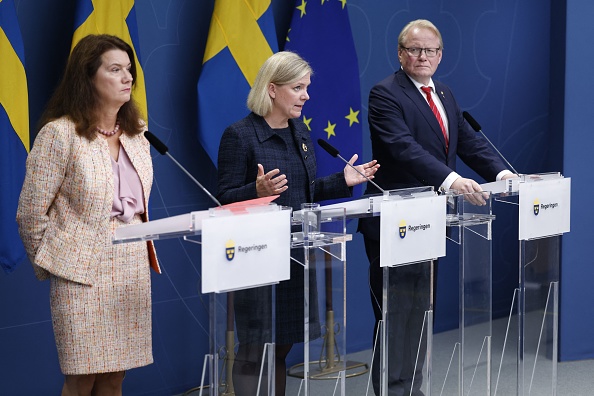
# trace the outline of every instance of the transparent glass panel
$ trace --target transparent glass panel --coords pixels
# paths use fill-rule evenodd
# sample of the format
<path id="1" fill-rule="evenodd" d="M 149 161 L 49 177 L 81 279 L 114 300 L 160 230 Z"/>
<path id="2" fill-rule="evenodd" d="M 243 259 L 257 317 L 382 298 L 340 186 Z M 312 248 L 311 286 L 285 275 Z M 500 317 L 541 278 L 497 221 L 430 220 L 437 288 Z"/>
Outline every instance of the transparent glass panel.
<path id="1" fill-rule="evenodd" d="M 490 394 L 491 378 L 492 304 L 491 273 L 491 223 L 494 218 L 491 213 L 491 195 L 482 193 L 471 195 L 452 195 L 448 200 L 448 254 L 458 254 L 457 283 L 458 295 L 457 326 L 433 335 L 432 356 L 431 394 L 440 395 L 481 395 Z M 447 271 L 456 270 L 448 267 Z M 445 285 L 450 288 L 455 285 Z"/>
<path id="2" fill-rule="evenodd" d="M 274 302 L 275 286 L 265 286 L 224 293 L 212 293 L 210 297 L 210 316 L 211 336 L 210 345 L 211 353 L 214 357 L 214 373 L 211 383 L 211 395 L 236 395 L 241 396 L 274 395 L 275 384 L 274 371 L 274 326 L 275 306 Z"/>
<path id="3" fill-rule="evenodd" d="M 298 391 L 298 395 L 319 395 L 328 393 L 329 383 L 334 384 L 334 395 L 345 395 L 344 379 L 348 370 L 354 369 L 346 358 L 346 242 L 350 239 L 350 235 L 345 235 L 346 219 L 344 209 L 323 210 L 317 204 L 308 204 L 303 207 L 301 212 L 294 215 L 294 224 L 300 224 L 301 231 L 293 233 L 292 250 L 293 261 L 300 265 L 292 265 L 291 279 L 299 280 L 300 286 L 296 291 L 302 293 L 302 309 L 290 310 L 292 319 L 300 323 L 303 335 L 296 342 L 303 342 L 303 362 L 288 369 L 288 375 L 303 379 Z M 277 343 L 282 344 L 281 339 L 277 337 Z"/>
<path id="4" fill-rule="evenodd" d="M 430 395 L 430 383 L 431 363 L 429 359 L 433 324 L 433 318 L 431 308 L 433 262 L 422 262 L 406 265 L 383 268 L 382 315 L 383 326 L 378 329 L 379 342 L 376 347 L 372 364 L 371 381 L 376 395 Z"/>
<path id="5" fill-rule="evenodd" d="M 518 286 L 510 297 L 511 304 L 508 318 L 498 319 L 494 324 L 493 358 L 495 363 L 493 369 L 493 395 L 555 395 L 557 383 L 558 337 L 558 319 L 559 305 L 558 301 L 560 246 L 560 236 L 552 236 L 543 238 L 519 241 L 518 274 Z M 563 177 L 558 173 L 523 175 L 518 183 L 534 183 Z M 519 194 L 515 187 L 509 192 L 502 193 L 495 196 L 498 201 L 510 204 L 517 209 L 519 202 Z"/>
<path id="6" fill-rule="evenodd" d="M 559 289 L 559 252 L 560 236 L 520 242 L 519 286 L 514 292 L 509 316 L 505 322 L 497 320 L 494 336 L 496 340 L 494 352 L 494 359 L 497 363 L 494 368 L 494 384 L 493 395 L 555 395 L 557 382 Z"/>
<path id="7" fill-rule="evenodd" d="M 518 355 L 519 395 L 555 395 L 557 368 L 557 337 L 559 265 L 559 252 L 560 236 L 546 238 L 520 242 L 521 267 L 520 272 L 520 298 L 518 302 L 520 314 L 524 321 L 520 325 L 520 349 Z"/>

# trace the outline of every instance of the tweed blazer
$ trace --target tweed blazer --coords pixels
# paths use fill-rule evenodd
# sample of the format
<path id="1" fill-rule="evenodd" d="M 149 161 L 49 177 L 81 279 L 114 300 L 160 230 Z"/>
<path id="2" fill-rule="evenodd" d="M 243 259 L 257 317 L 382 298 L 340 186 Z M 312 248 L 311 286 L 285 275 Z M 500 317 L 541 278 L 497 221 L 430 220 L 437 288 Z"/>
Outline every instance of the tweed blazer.
<path id="1" fill-rule="evenodd" d="M 285 175 L 290 185 L 292 174 L 301 170 L 288 168 L 287 161 L 288 149 L 284 141 L 266 122 L 263 117 L 251 113 L 243 119 L 228 127 L 224 132 L 221 139 L 218 155 L 218 198 L 222 204 L 257 198 L 256 183 L 258 164 L 262 164 L 265 172 L 278 168 Z M 338 172 L 332 175 L 316 178 L 317 170 L 313 144 L 308 129 L 300 119 L 289 119 L 289 125 L 296 139 L 301 158 L 306 169 L 309 188 L 308 202 L 318 202 L 330 199 L 342 198 L 351 196 L 352 190 L 347 186 L 343 172 Z M 291 187 L 274 202 L 298 209 L 303 202 L 297 202 L 292 198 Z"/>
<path id="2" fill-rule="evenodd" d="M 99 263 L 102 249 L 111 244 L 110 215 L 113 203 L 113 171 L 107 142 L 99 137 L 91 141 L 76 133 L 74 123 L 64 117 L 44 125 L 36 137 L 33 147 L 27 159 L 26 174 L 17 209 L 17 220 L 22 241 L 39 280 L 48 279 L 50 274 L 83 284 L 93 285 Z M 120 141 L 139 176 L 144 194 L 144 208 L 143 221 L 148 221 L 147 208 L 153 177 L 153 171 L 149 144 L 142 134 L 132 137 L 122 133 Z M 149 241 L 148 246 L 150 262 L 154 270 L 160 271 L 153 244 Z"/>

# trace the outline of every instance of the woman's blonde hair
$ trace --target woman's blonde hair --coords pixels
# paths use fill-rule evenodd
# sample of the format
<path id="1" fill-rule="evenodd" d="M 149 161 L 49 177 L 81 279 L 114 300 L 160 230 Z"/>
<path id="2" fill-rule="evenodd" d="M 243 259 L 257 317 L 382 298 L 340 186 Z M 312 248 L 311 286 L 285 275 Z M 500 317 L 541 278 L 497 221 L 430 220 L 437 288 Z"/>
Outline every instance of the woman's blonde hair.
<path id="1" fill-rule="evenodd" d="M 311 75 L 313 71 L 309 63 L 294 52 L 286 51 L 281 51 L 268 58 L 259 70 L 254 83 L 249 93 L 247 100 L 247 107 L 253 112 L 263 117 L 269 114 L 272 110 L 273 104 L 268 92 L 268 87 L 270 83 L 281 85 L 290 84 L 299 80 L 309 73 Z"/>

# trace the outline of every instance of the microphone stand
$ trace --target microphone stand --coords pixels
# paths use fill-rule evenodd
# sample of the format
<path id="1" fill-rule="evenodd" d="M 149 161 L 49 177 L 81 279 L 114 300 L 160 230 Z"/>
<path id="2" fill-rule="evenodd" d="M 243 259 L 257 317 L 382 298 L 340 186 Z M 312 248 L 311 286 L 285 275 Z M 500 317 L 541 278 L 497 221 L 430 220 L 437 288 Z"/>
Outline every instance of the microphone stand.
<path id="1" fill-rule="evenodd" d="M 347 361 L 342 365 L 338 364 L 344 359 L 341 355 L 336 340 L 336 335 L 340 333 L 340 323 L 335 322 L 335 318 L 333 306 L 333 270 L 332 255 L 329 250 L 321 249 L 324 253 L 325 303 L 325 323 L 321 328 L 326 330 L 322 336 L 323 340 L 320 352 L 320 357 L 318 361 L 310 361 L 310 367 L 317 363 L 318 370 L 310 370 L 309 377 L 312 380 L 318 380 L 337 379 L 340 377 L 331 375 L 344 370 L 346 378 L 362 375 L 369 371 L 369 364 L 355 361 Z M 290 368 L 287 372 L 288 376 L 304 379 L 305 375 L 304 370 L 298 370 L 299 367 L 303 367 L 305 363 L 299 363 Z M 311 259 L 316 260 L 315 256 Z M 359 370 L 354 373 L 353 370 Z"/>
<path id="2" fill-rule="evenodd" d="M 324 347 L 321 352 L 322 355 L 319 362 L 319 366 L 321 371 L 320 375 L 336 372 L 340 369 L 336 365 L 343 359 L 340 355 L 335 336 L 340 333 L 340 328 L 335 326 L 341 323 L 335 323 L 333 304 L 333 297 L 332 293 L 333 289 L 332 256 L 329 251 L 324 251 L 324 259 L 325 265 L 324 269 L 325 277 L 326 311 L 326 333 L 323 335 L 324 339 Z M 365 363 L 353 361 L 346 361 L 344 366 L 345 374 L 345 378 L 355 377 L 367 373 L 370 367 Z M 346 371 L 360 369 L 359 371 L 350 373 L 347 376 Z M 325 352 L 325 360 L 323 355 Z"/>
<path id="3" fill-rule="evenodd" d="M 357 172 L 360 175 L 368 182 L 375 186 L 377 189 L 382 192 L 386 192 L 370 178 L 365 175 L 361 172 L 349 162 L 345 159 L 339 154 L 337 152 L 336 156 Z"/>
<path id="4" fill-rule="evenodd" d="M 165 152 L 165 156 L 166 155 L 181 169 L 185 172 L 187 176 L 205 192 L 219 207 L 222 206 L 220 202 L 200 183 L 177 161 L 174 157 L 169 154 L 169 152 Z"/>
<path id="5" fill-rule="evenodd" d="M 235 342 L 234 319 L 234 292 L 227 292 L 227 309 L 226 332 L 225 342 L 226 348 L 226 354 L 225 358 L 226 364 L 226 384 L 224 393 L 221 395 L 235 395 L 233 379 L 233 368 L 235 360 Z"/>
<path id="6" fill-rule="evenodd" d="M 516 175 L 520 175 L 519 174 L 509 162 L 501 153 L 497 148 L 488 138 L 483 132 L 482 130 L 479 130 L 479 132 L 487 141 L 491 146 L 497 153 L 506 163 L 510 168 Z"/>
<path id="7" fill-rule="evenodd" d="M 348 166 L 354 170 L 368 182 L 370 183 L 383 193 L 386 191 L 383 189 L 372 180 L 363 173 L 361 172 L 354 166 L 344 158 L 342 157 L 337 149 L 329 143 L 322 139 L 318 139 L 318 144 L 327 152 L 332 156 L 338 158 L 344 162 Z"/>
<path id="8" fill-rule="evenodd" d="M 324 366 L 323 364 L 324 360 L 322 355 L 320 359 L 320 368 L 322 371 L 327 370 L 333 370 L 337 362 L 339 362 L 341 358 L 339 353 L 334 354 L 336 343 L 334 328 L 335 326 L 333 305 L 332 286 L 332 256 L 327 252 L 324 253 L 325 263 L 325 282 L 326 304 L 326 320 L 325 349 L 326 357 Z M 324 354 L 324 348 L 321 353 Z M 335 362 L 335 357 L 337 358 Z"/>
<path id="9" fill-rule="evenodd" d="M 520 175 L 514 168 L 511 164 L 502 154 L 492 142 L 488 138 L 483 132 L 481 126 L 467 111 L 463 111 L 463 118 L 468 122 L 471 127 L 475 132 L 479 132 L 486 140 L 489 144 L 496 152 L 505 162 L 518 177 Z"/>
<path id="10" fill-rule="evenodd" d="M 235 359 L 235 343 L 234 320 L 234 313 L 233 292 L 227 293 L 227 318 L 226 318 L 225 353 L 223 359 L 226 377 L 221 376 L 220 383 L 216 385 L 224 389 L 222 395 L 226 395 L 230 396 L 235 394 L 232 376 L 233 367 Z M 217 206 L 222 207 L 221 203 L 199 182 L 168 152 L 168 147 L 149 131 L 145 131 L 145 137 L 149 142 L 160 154 L 168 156 L 192 181 L 202 189 Z"/>

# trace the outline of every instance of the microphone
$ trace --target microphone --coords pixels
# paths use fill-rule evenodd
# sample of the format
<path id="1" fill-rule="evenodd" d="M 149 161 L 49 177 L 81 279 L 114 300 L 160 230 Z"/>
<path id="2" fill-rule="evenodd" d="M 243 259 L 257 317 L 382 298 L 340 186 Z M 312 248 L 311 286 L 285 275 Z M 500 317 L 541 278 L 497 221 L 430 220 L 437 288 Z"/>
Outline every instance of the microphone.
<path id="1" fill-rule="evenodd" d="M 475 131 L 481 133 L 482 135 L 497 153 L 506 163 L 515 174 L 519 176 L 519 174 L 509 162 L 501 153 L 496 147 L 487 137 L 482 131 L 480 124 L 467 112 L 464 110 L 463 115 L 464 118 Z"/>
<path id="2" fill-rule="evenodd" d="M 357 169 L 345 159 L 340 155 L 338 149 L 322 139 L 318 139 L 317 141 L 320 146 L 327 152 L 332 156 L 336 158 L 337 157 L 339 158 L 363 177 L 372 184 L 383 193 L 386 191 L 380 187 L 368 177 Z"/>
<path id="3" fill-rule="evenodd" d="M 145 131 L 144 136 L 155 149 L 162 155 L 166 155 L 181 169 L 195 182 L 217 205 L 218 206 L 222 206 L 220 202 L 200 183 L 172 156 L 168 152 L 168 147 L 153 134 L 149 131 Z"/>

